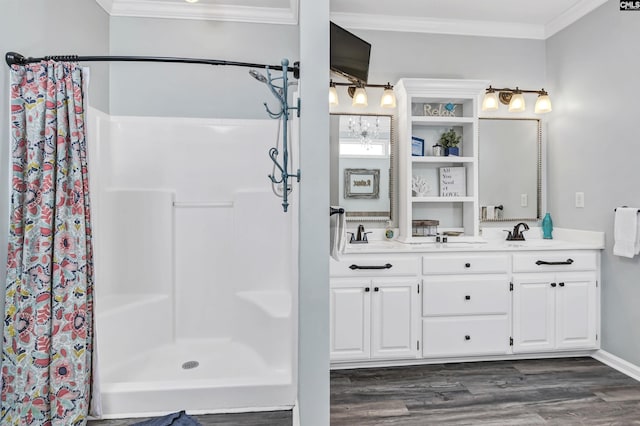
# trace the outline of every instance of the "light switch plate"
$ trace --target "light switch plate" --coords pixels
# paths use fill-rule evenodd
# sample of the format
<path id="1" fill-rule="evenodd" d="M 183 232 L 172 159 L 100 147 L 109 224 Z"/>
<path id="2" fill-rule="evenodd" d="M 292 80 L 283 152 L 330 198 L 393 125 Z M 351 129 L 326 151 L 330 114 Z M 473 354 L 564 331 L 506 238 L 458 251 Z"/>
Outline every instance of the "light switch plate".
<path id="1" fill-rule="evenodd" d="M 524 193 L 525 194 L 521 194 L 521 207 L 527 207 L 528 205 L 528 194 Z"/>
<path id="2" fill-rule="evenodd" d="M 578 208 L 584 208 L 584 193 L 582 192 L 576 192 L 575 195 L 575 207 Z"/>

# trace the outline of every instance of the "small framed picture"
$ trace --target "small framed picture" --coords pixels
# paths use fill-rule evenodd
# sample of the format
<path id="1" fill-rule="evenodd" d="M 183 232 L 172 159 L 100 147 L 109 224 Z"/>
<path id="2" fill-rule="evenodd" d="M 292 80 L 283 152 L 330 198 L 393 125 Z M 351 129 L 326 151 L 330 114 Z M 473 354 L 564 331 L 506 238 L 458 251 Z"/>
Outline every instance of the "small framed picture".
<path id="1" fill-rule="evenodd" d="M 344 199 L 379 199 L 380 169 L 344 169 Z"/>
<path id="2" fill-rule="evenodd" d="M 412 156 L 424 156 L 424 139 L 417 137 L 413 136 L 412 139 Z"/>

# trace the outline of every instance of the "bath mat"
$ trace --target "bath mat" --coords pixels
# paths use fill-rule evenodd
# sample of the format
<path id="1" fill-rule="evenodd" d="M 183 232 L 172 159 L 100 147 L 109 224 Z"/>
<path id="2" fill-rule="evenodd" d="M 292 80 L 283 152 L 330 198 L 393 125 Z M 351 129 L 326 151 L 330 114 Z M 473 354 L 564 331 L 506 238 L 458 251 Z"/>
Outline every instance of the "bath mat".
<path id="1" fill-rule="evenodd" d="M 163 417 L 156 418 L 141 422 L 133 424 L 132 426 L 201 426 L 201 424 L 197 421 L 188 415 L 187 415 L 185 411 L 181 411 L 179 412 L 170 414 Z"/>

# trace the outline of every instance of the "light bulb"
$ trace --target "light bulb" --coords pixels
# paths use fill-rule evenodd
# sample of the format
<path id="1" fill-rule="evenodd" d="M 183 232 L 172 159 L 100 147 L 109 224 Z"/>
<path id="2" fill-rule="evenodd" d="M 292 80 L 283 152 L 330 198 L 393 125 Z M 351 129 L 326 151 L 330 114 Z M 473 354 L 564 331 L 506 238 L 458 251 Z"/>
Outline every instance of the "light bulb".
<path id="1" fill-rule="evenodd" d="M 552 111 L 551 101 L 546 91 L 543 89 L 537 99 L 535 105 L 535 110 L 534 108 L 535 113 L 546 113 Z"/>
<path id="2" fill-rule="evenodd" d="M 331 85 L 329 91 L 329 104 L 331 105 L 335 105 L 335 106 L 339 105 L 339 100 L 337 90 L 335 85 Z"/>
<path id="3" fill-rule="evenodd" d="M 356 87 L 353 97 L 352 107 L 353 106 L 361 107 L 365 107 L 368 105 L 368 101 L 366 92 L 364 88 L 365 87 Z"/>
<path id="4" fill-rule="evenodd" d="M 494 90 L 490 89 L 485 93 L 482 104 L 482 111 L 489 111 L 498 110 L 499 106 L 499 102 L 497 94 Z"/>
<path id="5" fill-rule="evenodd" d="M 392 87 L 388 84 L 386 85 L 384 89 L 381 99 L 380 106 L 384 108 L 395 108 L 396 106 L 396 99 L 395 94 Z"/>
<path id="6" fill-rule="evenodd" d="M 525 102 L 523 94 L 516 87 L 516 91 L 514 91 L 511 99 L 509 105 L 508 110 L 511 112 L 520 112 L 525 111 Z"/>

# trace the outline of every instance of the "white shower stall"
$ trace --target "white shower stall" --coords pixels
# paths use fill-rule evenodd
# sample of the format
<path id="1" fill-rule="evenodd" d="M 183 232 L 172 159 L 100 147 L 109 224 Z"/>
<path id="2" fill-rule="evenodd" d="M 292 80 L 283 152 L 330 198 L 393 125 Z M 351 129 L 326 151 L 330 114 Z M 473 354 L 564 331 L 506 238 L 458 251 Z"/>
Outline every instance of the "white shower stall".
<path id="1" fill-rule="evenodd" d="M 297 203 L 295 190 L 288 213 L 284 213 L 279 199 L 274 195 L 267 175 L 272 173 L 272 163 L 266 152 L 277 142 L 278 124 L 276 120 L 203 119 L 155 117 L 116 117 L 90 110 L 90 172 L 96 272 L 96 321 L 99 389 L 105 418 L 153 415 L 183 410 L 199 413 L 289 409 L 294 405 L 296 392 L 297 292 Z"/>

